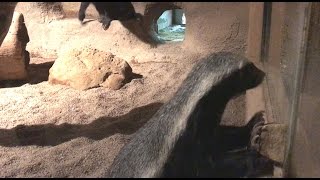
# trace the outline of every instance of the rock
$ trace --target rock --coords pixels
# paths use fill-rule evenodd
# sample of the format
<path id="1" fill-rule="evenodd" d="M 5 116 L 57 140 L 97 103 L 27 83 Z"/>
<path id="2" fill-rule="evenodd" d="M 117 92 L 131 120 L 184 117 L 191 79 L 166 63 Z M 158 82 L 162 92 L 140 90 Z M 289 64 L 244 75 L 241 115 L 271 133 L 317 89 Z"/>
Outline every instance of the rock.
<path id="1" fill-rule="evenodd" d="M 283 124 L 267 124 L 261 134 L 261 148 L 260 153 L 265 156 L 281 164 L 282 164 L 284 160 L 286 143 L 287 133 L 287 125 Z"/>
<path id="2" fill-rule="evenodd" d="M 30 61 L 29 53 L 26 49 L 26 45 L 29 41 L 29 37 L 28 34 L 27 29 L 24 23 L 24 17 L 22 13 L 14 12 L 11 25 L 7 34 L 0 48 L 0 80 L 24 80 L 28 78 L 27 67 Z"/>
<path id="3" fill-rule="evenodd" d="M 102 86 L 107 87 L 114 90 L 120 89 L 124 85 L 127 80 L 132 74 L 132 69 L 127 62 L 115 56 L 111 53 L 102 51 L 86 46 L 81 48 L 75 48 L 71 50 L 68 50 L 62 53 L 61 54 L 50 69 L 49 72 L 49 83 L 54 84 L 58 84 L 67 85 L 75 89 L 82 90 L 86 90 L 90 88 Z"/>
<path id="4" fill-rule="evenodd" d="M 7 34 L 9 29 L 12 22 L 12 19 L 13 15 L 17 2 L 2 2 L 0 8 L 0 47 L 2 43 Z"/>

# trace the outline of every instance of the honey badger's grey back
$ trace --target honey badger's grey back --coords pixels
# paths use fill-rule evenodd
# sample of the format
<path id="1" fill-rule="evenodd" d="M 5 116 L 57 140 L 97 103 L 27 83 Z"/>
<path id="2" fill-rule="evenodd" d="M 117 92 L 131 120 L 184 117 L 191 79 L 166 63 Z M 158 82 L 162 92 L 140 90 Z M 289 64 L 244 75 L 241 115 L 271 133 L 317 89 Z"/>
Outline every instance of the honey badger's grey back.
<path id="1" fill-rule="evenodd" d="M 195 66 L 174 96 L 169 102 L 162 106 L 160 110 L 139 130 L 135 133 L 130 142 L 123 147 L 111 166 L 108 177 L 158 177 L 162 171 L 162 169 L 180 136 L 184 133 L 187 123 L 197 104 L 203 96 L 204 96 L 213 88 L 222 82 L 223 80 L 239 70 L 249 63 L 245 58 L 226 52 L 220 52 L 212 55 L 204 59 Z"/>

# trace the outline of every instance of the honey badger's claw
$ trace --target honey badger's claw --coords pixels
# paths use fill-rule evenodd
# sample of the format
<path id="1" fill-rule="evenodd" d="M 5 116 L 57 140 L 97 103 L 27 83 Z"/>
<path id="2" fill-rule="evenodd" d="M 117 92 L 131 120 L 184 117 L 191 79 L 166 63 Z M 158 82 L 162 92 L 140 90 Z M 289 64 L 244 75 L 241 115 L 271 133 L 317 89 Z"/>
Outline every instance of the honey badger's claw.
<path id="1" fill-rule="evenodd" d="M 251 131 L 250 140 L 249 148 L 254 150 L 259 151 L 260 149 L 260 137 L 263 130 L 265 130 L 265 126 L 264 111 L 259 111 L 261 112 L 256 113 L 250 121 L 249 123 L 249 127 L 252 127 Z"/>
<path id="2" fill-rule="evenodd" d="M 261 133 L 263 131 L 266 131 L 267 128 L 266 125 L 263 125 L 261 129 Z"/>
<path id="3" fill-rule="evenodd" d="M 106 30 L 110 27 L 107 25 L 103 24 L 102 26 L 104 30 Z"/>
<path id="4" fill-rule="evenodd" d="M 265 124 L 265 120 L 263 119 L 261 120 L 254 125 L 253 128 L 253 129 L 258 128 L 264 127 L 262 126 Z"/>
<path id="5" fill-rule="evenodd" d="M 258 135 L 260 135 L 260 134 L 262 130 L 263 126 L 258 126 L 254 128 L 253 128 L 251 132 L 251 137 Z"/>
<path id="6" fill-rule="evenodd" d="M 251 138 L 250 144 L 251 148 L 253 148 L 255 150 L 259 151 L 260 149 L 260 135 L 255 135 L 255 136 Z"/>

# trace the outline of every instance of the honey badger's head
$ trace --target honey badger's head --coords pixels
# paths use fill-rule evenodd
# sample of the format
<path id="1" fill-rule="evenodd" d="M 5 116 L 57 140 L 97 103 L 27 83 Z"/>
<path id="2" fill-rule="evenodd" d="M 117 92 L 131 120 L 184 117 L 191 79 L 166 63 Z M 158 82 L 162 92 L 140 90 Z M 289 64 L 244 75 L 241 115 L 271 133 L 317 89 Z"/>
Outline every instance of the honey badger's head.
<path id="1" fill-rule="evenodd" d="M 209 71 L 216 73 L 214 76 L 224 77 L 220 82 L 215 85 L 215 88 L 223 93 L 227 99 L 236 97 L 244 93 L 248 90 L 256 87 L 261 84 L 265 76 L 265 73 L 259 69 L 251 62 L 247 58 L 228 52 L 221 52 L 215 54 L 212 59 L 215 61 L 210 61 L 212 66 Z"/>
<path id="2" fill-rule="evenodd" d="M 240 90 L 246 90 L 254 88 L 261 84 L 265 76 L 265 73 L 256 67 L 252 62 L 248 62 L 243 68 L 238 71 L 239 78 L 240 80 L 236 82 L 241 83 L 239 84 Z M 240 88 L 245 88 L 243 89 Z"/>
<path id="3" fill-rule="evenodd" d="M 251 62 L 247 62 L 243 67 L 233 73 L 230 78 L 232 79 L 232 83 L 230 85 L 232 90 L 234 91 L 234 95 L 235 97 L 243 93 L 247 90 L 254 88 L 261 84 L 264 79 L 265 75 L 265 73 L 259 69 Z"/>

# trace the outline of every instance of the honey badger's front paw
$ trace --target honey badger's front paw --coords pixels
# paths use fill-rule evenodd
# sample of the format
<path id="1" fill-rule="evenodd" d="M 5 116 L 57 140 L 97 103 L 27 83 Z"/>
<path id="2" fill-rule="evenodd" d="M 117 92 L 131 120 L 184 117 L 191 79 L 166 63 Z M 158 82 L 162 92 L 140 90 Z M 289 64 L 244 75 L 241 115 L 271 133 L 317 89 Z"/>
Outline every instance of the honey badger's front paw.
<path id="1" fill-rule="evenodd" d="M 111 19 L 109 17 L 103 16 L 99 16 L 98 21 L 99 22 L 102 24 L 102 28 L 105 30 L 107 30 L 109 27 L 111 23 Z"/>
<path id="2" fill-rule="evenodd" d="M 264 116 L 264 111 L 260 111 L 255 114 L 249 122 L 247 126 L 250 128 L 251 132 L 249 146 L 250 149 L 253 150 L 260 151 L 260 147 L 261 133 L 264 129 L 266 122 Z"/>
<path id="3" fill-rule="evenodd" d="M 78 20 L 82 23 L 83 22 L 85 18 L 85 14 L 83 13 L 79 13 L 78 16 Z"/>

